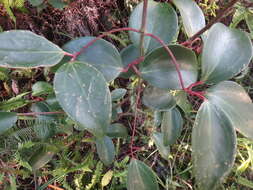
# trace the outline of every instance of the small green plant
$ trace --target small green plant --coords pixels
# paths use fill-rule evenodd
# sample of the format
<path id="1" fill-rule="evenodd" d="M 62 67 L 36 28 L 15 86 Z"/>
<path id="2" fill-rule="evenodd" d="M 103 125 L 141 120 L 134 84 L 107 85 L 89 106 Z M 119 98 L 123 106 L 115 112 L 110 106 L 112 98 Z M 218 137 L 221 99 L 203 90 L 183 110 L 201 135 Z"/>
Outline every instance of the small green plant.
<path id="1" fill-rule="evenodd" d="M 248 35 L 244 32 L 236 29 L 232 29 L 220 23 L 212 23 L 206 26 L 204 16 L 201 10 L 193 0 L 173 0 L 172 2 L 180 13 L 186 35 L 190 38 L 182 44 L 172 43 L 178 32 L 178 17 L 174 8 L 168 3 L 158 3 L 152 0 L 146 0 L 134 9 L 130 17 L 128 28 L 115 29 L 96 37 L 83 37 L 72 40 L 61 48 L 42 37 L 28 31 L 16 30 L 0 33 L 0 66 L 10 68 L 25 68 L 52 67 L 55 72 L 53 88 L 50 84 L 41 82 L 33 86 L 33 96 L 45 96 L 45 101 L 35 103 L 31 113 L 17 113 L 4 110 L 0 113 L 0 134 L 6 134 L 21 117 L 36 116 L 41 120 L 53 120 L 59 116 L 63 122 L 73 124 L 78 131 L 88 130 L 94 137 L 94 141 L 99 158 L 106 166 L 110 166 L 114 161 L 116 152 L 112 138 L 126 137 L 128 133 L 126 128 L 118 122 L 116 115 L 122 114 L 122 110 L 117 109 L 118 101 L 127 94 L 125 89 L 116 89 L 110 93 L 109 85 L 122 73 L 126 78 L 135 75 L 137 84 L 134 108 L 137 110 L 141 98 L 144 105 L 154 111 L 156 125 L 152 137 L 162 157 L 169 160 L 170 146 L 176 142 L 181 133 L 184 121 L 183 114 L 187 114 L 189 104 L 187 96 L 194 96 L 202 102 L 196 116 L 192 134 L 192 144 L 193 174 L 200 189 L 214 190 L 231 169 L 234 163 L 236 152 L 236 130 L 253 140 L 253 105 L 250 98 L 241 85 L 229 80 L 248 67 L 252 57 L 252 44 Z M 134 146 L 137 123 L 137 111 L 135 111 L 129 148 L 131 159 L 128 169 L 126 187 L 130 190 L 154 190 L 159 188 L 155 173 L 143 162 L 137 159 L 135 152 L 139 147 Z M 31 170 L 35 172 L 52 159 L 53 155 L 59 151 L 59 147 L 45 141 L 37 147 L 35 153 L 27 160 L 32 166 Z M 128 31 L 132 44 L 123 49 L 120 54 L 114 45 L 101 38 L 120 31 Z M 49 125 L 41 125 L 37 122 L 35 129 L 36 136 L 43 140 L 47 139 L 58 133 L 51 131 Z M 93 187 L 102 174 L 102 168 L 98 164 L 92 183 L 85 187 Z M 203 42 L 203 48 L 194 48 L 194 43 L 200 35 Z M 76 186 L 80 186 L 84 174 L 80 174 L 76 180 Z M 224 11 L 225 12 L 237 2 L 232 1 Z M 201 91 L 193 90 L 201 84 Z M 142 98 L 141 92 L 144 87 Z"/>
<path id="2" fill-rule="evenodd" d="M 12 10 L 12 8 L 21 9 L 25 8 L 24 7 L 25 0 L 0 0 L 0 4 L 4 4 L 3 5 L 6 11 L 10 17 L 14 22 L 16 22 L 16 18 L 13 13 Z"/>

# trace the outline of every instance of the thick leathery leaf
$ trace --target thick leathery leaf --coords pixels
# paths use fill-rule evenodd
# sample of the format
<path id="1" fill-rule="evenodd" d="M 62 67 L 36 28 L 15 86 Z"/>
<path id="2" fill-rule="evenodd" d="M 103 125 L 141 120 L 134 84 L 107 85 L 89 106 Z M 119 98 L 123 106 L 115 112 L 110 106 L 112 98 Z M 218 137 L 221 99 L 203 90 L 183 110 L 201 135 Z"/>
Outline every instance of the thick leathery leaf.
<path id="1" fill-rule="evenodd" d="M 110 92 L 105 79 L 101 73 L 96 69 L 90 65 L 83 62 L 74 62 L 72 63 L 68 63 L 62 66 L 57 70 L 54 81 L 54 85 L 56 96 L 61 106 L 64 110 L 72 119 L 80 124 L 91 132 L 96 136 L 102 136 L 105 134 L 107 126 L 109 126 L 111 118 L 111 111 L 112 107 L 111 98 Z"/>
<path id="2" fill-rule="evenodd" d="M 123 68 L 122 61 L 120 55 L 118 51 L 113 44 L 110 43 L 102 39 L 99 40 L 95 42 L 95 43 L 84 50 L 77 58 L 77 60 L 84 62 L 86 62 L 93 66 L 101 72 L 104 76 L 107 81 L 111 81 L 117 77 L 119 75 Z M 87 44 L 95 38 L 93 37 L 83 37 L 72 40 L 63 46 L 64 50 L 71 53 L 75 53 L 81 50 L 81 48 L 85 46 Z"/>
<path id="3" fill-rule="evenodd" d="M 140 64 L 140 68 L 141 76 L 152 85 L 160 88 L 171 89 L 181 89 L 181 86 L 179 80 L 178 74 L 176 68 L 171 59 L 171 58 L 163 47 L 156 49 L 146 56 L 143 64 Z M 168 46 L 176 58 L 179 65 L 183 80 L 184 84 L 186 87 L 195 82 L 196 82 L 198 74 L 197 69 L 197 59 L 195 53 L 191 50 L 182 46 L 176 45 Z"/>
<path id="4" fill-rule="evenodd" d="M 221 112 L 207 100 L 201 106 L 198 112 L 194 125 L 192 137 L 192 154 L 193 158 L 194 174 L 196 178 L 196 181 L 200 189 L 206 190 L 215 189 L 216 184 L 220 182 L 225 175 L 229 172 L 233 165 L 235 159 L 236 147 L 236 134 L 234 129 L 231 124 Z"/>
<path id="5" fill-rule="evenodd" d="M 169 158 L 170 151 L 170 147 L 169 146 L 165 146 L 163 140 L 164 139 L 163 136 L 165 136 L 161 133 L 157 132 L 155 132 L 152 137 L 153 137 L 155 144 L 160 154 L 164 159 L 168 160 Z"/>
<path id="6" fill-rule="evenodd" d="M 174 97 L 175 99 L 177 104 L 184 112 L 184 113 L 188 114 L 187 113 L 191 112 L 192 108 L 192 106 L 188 100 L 187 98 L 187 94 L 186 92 L 182 90 L 178 90 L 178 92 L 177 90 Z"/>
<path id="7" fill-rule="evenodd" d="M 13 31 L 8 31 L 0 33 L 0 42 L 1 40 L 0 49 L 0 66 L 4 67 L 17 68 L 25 68 L 44 67 L 56 65 L 64 56 L 64 51 L 54 44 L 43 37 L 35 34 L 29 31 L 21 30 L 11 30 Z"/>
<path id="8" fill-rule="evenodd" d="M 214 24 L 208 32 L 208 35 L 203 47 L 202 64 L 202 73 L 201 80 L 210 83 L 217 83 L 231 78 L 248 66 L 252 57 L 252 45 L 250 40 L 246 33 L 236 29 L 231 29 L 220 23 L 216 23 L 218 24 Z"/>
<path id="9" fill-rule="evenodd" d="M 116 101 L 124 97 L 127 91 L 128 90 L 121 88 L 120 88 L 113 90 L 111 93 L 111 95 L 112 101 Z"/>
<path id="10" fill-rule="evenodd" d="M 183 120 L 180 112 L 176 107 L 164 112 L 163 113 L 163 117 L 161 126 L 161 130 L 163 134 L 163 141 L 165 146 L 171 145 L 175 143 L 177 139 L 180 135 L 182 130 L 183 124 Z"/>
<path id="11" fill-rule="evenodd" d="M 151 33 L 157 36 L 161 39 L 167 44 L 169 44 L 170 43 L 177 32 L 178 28 L 178 21 L 176 13 L 172 7 L 168 4 L 162 3 L 158 3 L 152 0 L 148 0 L 147 19 L 146 28 L 145 32 L 147 33 Z M 142 15 L 143 3 L 140 3 L 133 11 L 130 17 L 129 22 L 129 27 L 134 28 L 139 30 L 141 27 L 141 19 Z M 155 40 L 151 38 L 146 36 L 144 39 L 144 44 L 145 52 L 149 52 L 155 48 L 162 46 Z M 135 32 L 130 32 L 130 38 L 133 43 L 136 47 L 138 47 L 140 42 L 140 34 Z"/>
<path id="12" fill-rule="evenodd" d="M 195 1 L 191 0 L 173 0 L 173 2 L 179 10 L 180 14 L 182 18 L 183 24 L 185 31 L 189 38 L 195 34 L 204 27 L 205 27 L 205 19 L 204 15 L 202 11 Z"/>
<path id="13" fill-rule="evenodd" d="M 132 44 L 128 46 L 122 50 L 121 50 L 120 54 L 122 59 L 122 62 L 125 69 L 128 65 L 139 57 L 140 57 L 140 48 L 137 47 Z M 134 72 L 130 69 L 127 71 L 129 72 L 123 73 L 122 72 L 120 76 L 124 78 L 128 78 L 132 76 Z"/>
<path id="14" fill-rule="evenodd" d="M 110 124 L 112 125 L 108 126 L 106 133 L 106 135 L 113 138 L 122 137 L 126 137 L 128 134 L 128 132 L 125 126 L 119 123 L 114 123 L 116 124 Z"/>
<path id="15" fill-rule="evenodd" d="M 8 130 L 9 129 L 16 123 L 17 119 L 17 114 L 13 112 L 0 112 L 0 134 L 1 134 Z"/>
<path id="16" fill-rule="evenodd" d="M 109 165 L 114 161 L 115 155 L 115 150 L 114 145 L 112 141 L 108 136 L 103 136 L 105 137 L 97 138 L 96 140 L 96 144 L 97 152 L 101 161 L 106 165 L 108 166 Z"/>
<path id="17" fill-rule="evenodd" d="M 252 117 L 253 110 L 253 106 L 252 102 L 250 98 L 244 89 L 240 85 L 235 82 L 229 81 L 224 81 L 214 86 L 208 90 L 206 96 L 207 98 L 210 102 L 221 110 L 227 118 L 237 130 L 247 137 L 253 139 L 253 115 Z"/>
<path id="18" fill-rule="evenodd" d="M 32 96 L 39 96 L 47 94 L 52 94 L 53 92 L 53 86 L 50 84 L 44 81 L 39 81 L 35 83 L 32 87 Z"/>
<path id="19" fill-rule="evenodd" d="M 176 106 L 176 102 L 174 98 L 169 92 L 168 90 L 158 88 L 151 86 L 147 86 L 144 91 L 143 98 L 143 104 L 152 109 L 161 111 L 165 111 L 170 109 L 175 106 Z"/>
<path id="20" fill-rule="evenodd" d="M 157 180 L 151 168 L 150 169 L 147 165 L 140 161 L 135 159 L 132 159 L 128 167 L 127 182 L 127 190 L 159 190 Z"/>

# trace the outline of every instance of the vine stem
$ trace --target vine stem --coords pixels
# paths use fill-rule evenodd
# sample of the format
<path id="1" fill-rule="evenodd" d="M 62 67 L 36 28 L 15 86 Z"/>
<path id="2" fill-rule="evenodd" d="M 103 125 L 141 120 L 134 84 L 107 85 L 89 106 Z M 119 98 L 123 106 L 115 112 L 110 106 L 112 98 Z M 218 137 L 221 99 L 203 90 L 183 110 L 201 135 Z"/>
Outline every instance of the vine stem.
<path id="1" fill-rule="evenodd" d="M 43 115 L 47 115 L 60 114 L 64 114 L 64 112 L 31 112 L 29 113 L 17 113 L 17 116 L 32 116 Z"/>
<path id="2" fill-rule="evenodd" d="M 230 10 L 239 0 L 232 0 L 225 8 L 218 13 L 216 17 L 212 20 L 204 27 L 195 34 L 185 42 L 183 43 L 188 44 L 189 44 L 197 38 L 202 34 L 208 30 L 211 26 L 222 19 Z"/>

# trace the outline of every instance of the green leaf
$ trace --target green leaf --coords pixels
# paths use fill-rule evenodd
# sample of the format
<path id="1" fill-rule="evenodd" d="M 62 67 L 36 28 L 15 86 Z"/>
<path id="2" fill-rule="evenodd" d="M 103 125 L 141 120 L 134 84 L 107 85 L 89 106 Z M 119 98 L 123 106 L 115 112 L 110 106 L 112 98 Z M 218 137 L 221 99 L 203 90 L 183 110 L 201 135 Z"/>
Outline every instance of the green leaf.
<path id="1" fill-rule="evenodd" d="M 198 111 L 196 119 L 194 124 L 192 138 L 192 142 L 194 174 L 196 178 L 196 181 L 200 189 L 206 190 L 215 189 L 215 187 L 225 176 L 231 169 L 233 165 L 235 159 L 236 147 L 236 134 L 234 129 L 231 124 L 222 113 L 218 111 L 216 107 L 212 105 L 209 101 L 205 101 L 201 106 Z"/>
<path id="2" fill-rule="evenodd" d="M 191 0 L 173 0 L 173 2 L 179 10 L 181 16 L 183 21 L 183 25 L 186 33 L 188 36 L 189 37 L 193 36 L 195 34 L 204 27 L 205 27 L 205 19 L 204 15 L 202 11 L 195 1 Z"/>
<path id="3" fill-rule="evenodd" d="M 250 32 L 251 39 L 253 39 L 253 13 L 248 13 L 247 15 L 246 13 L 246 18 L 245 18 L 248 28 Z"/>
<path id="4" fill-rule="evenodd" d="M 95 136 L 102 136 L 106 133 L 106 128 L 110 125 L 112 105 L 110 92 L 105 79 L 101 73 L 96 69 L 90 65 L 83 62 L 74 62 L 72 63 L 68 63 L 62 66 L 57 70 L 54 81 L 54 85 L 56 96 L 61 106 L 68 115 L 75 121 L 81 124 L 85 128 L 92 132 Z"/>
<path id="5" fill-rule="evenodd" d="M 107 186 L 110 182 L 113 176 L 113 172 L 114 171 L 110 170 L 107 172 L 106 173 L 103 177 L 101 181 L 101 183 L 102 187 L 103 187 Z"/>
<path id="6" fill-rule="evenodd" d="M 97 138 L 96 140 L 96 144 L 97 152 L 101 161 L 107 166 L 109 166 L 114 161 L 115 155 L 115 150 L 114 145 L 112 141 L 108 136 L 103 136 L 105 137 Z"/>
<path id="7" fill-rule="evenodd" d="M 163 137 L 163 141 L 165 146 L 171 145 L 175 143 L 177 139 L 180 135 L 182 130 L 183 124 L 183 120 L 180 111 L 175 107 L 167 111 L 163 112 L 163 118 L 161 126 L 161 130 L 164 136 Z"/>
<path id="8" fill-rule="evenodd" d="M 9 79 L 9 72 L 10 70 L 6 68 L 0 68 L 0 82 L 1 80 L 4 81 Z"/>
<path id="9" fill-rule="evenodd" d="M 140 49 L 132 44 L 123 49 L 122 50 L 120 53 L 122 60 L 122 62 L 125 69 L 130 63 L 134 61 L 139 57 L 140 57 Z M 130 68 L 129 71 L 125 73 L 121 73 L 120 77 L 125 78 L 130 78 L 134 73 Z"/>
<path id="10" fill-rule="evenodd" d="M 127 91 L 128 90 L 121 88 L 120 88 L 113 90 L 111 93 L 111 95 L 112 101 L 116 101 L 124 97 Z"/>
<path id="11" fill-rule="evenodd" d="M 155 132 L 152 137 L 153 137 L 153 139 L 158 150 L 160 154 L 164 159 L 168 160 L 169 158 L 170 151 L 170 147 L 169 146 L 165 146 L 164 143 L 164 135 L 162 133 L 156 132 Z"/>
<path id="12" fill-rule="evenodd" d="M 0 102 L 0 110 L 5 111 L 9 111 L 17 109 L 22 107 L 28 104 L 31 101 L 29 101 L 23 98 L 28 94 L 29 94 L 29 92 L 25 92 L 25 93 L 20 94 L 15 97 L 12 98 L 6 101 L 4 101 Z"/>
<path id="13" fill-rule="evenodd" d="M 17 120 L 17 114 L 12 112 L 0 112 L 0 134 L 4 133 L 6 131 L 12 127 L 14 124 L 15 126 L 15 124 Z"/>
<path id="14" fill-rule="evenodd" d="M 104 76 L 107 81 L 111 81 L 117 77 L 119 75 L 123 68 L 122 61 L 120 55 L 118 51 L 114 45 L 102 39 L 101 39 L 97 41 L 92 45 L 85 49 L 77 58 L 77 60 L 84 62 L 86 62 L 93 66 L 101 72 Z M 63 49 L 68 52 L 73 53 L 80 51 L 80 49 L 86 45 L 95 38 L 93 37 L 83 37 L 72 40 L 63 46 Z"/>
<path id="15" fill-rule="evenodd" d="M 29 2 L 30 4 L 31 2 L 31 5 L 36 7 L 42 4 L 43 2 L 43 0 L 28 0 Z"/>
<path id="16" fill-rule="evenodd" d="M 49 161 L 51 161 L 55 153 L 53 153 L 55 152 L 51 150 L 50 151 L 51 147 L 46 145 L 44 146 L 43 146 L 36 151 L 34 152 L 29 161 L 29 163 L 32 167 L 33 171 L 35 171 L 41 168 L 46 165 Z"/>
<path id="17" fill-rule="evenodd" d="M 202 73 L 201 80 L 210 83 L 217 83 L 231 78 L 248 66 L 252 57 L 252 45 L 250 40 L 246 33 L 236 29 L 231 29 L 220 23 L 217 23 L 212 26 L 208 33 L 208 35 L 203 47 L 202 64 Z"/>
<path id="18" fill-rule="evenodd" d="M 170 109 L 175 106 L 176 106 L 176 102 L 173 97 L 169 92 L 168 90 L 158 88 L 151 86 L 147 86 L 144 91 L 143 98 L 143 104 L 148 107 L 155 110 L 160 111 L 165 111 Z"/>
<path id="19" fill-rule="evenodd" d="M 51 111 L 56 111 L 61 110 L 61 106 L 59 104 L 58 100 L 56 98 L 55 94 L 50 94 L 49 96 L 48 94 L 46 101 L 45 101 L 50 108 Z"/>
<path id="20" fill-rule="evenodd" d="M 176 72 L 176 68 L 171 59 L 171 58 L 163 47 L 156 49 L 146 56 L 143 64 L 140 64 L 140 68 L 141 76 L 148 82 L 152 85 L 159 88 L 172 89 L 182 89 L 179 80 L 178 73 Z M 176 45 L 168 46 L 171 50 L 175 57 L 179 65 L 183 80 L 186 87 L 195 82 L 196 82 L 198 74 L 197 69 L 197 59 L 195 53 L 191 50 L 182 46 Z"/>
<path id="21" fill-rule="evenodd" d="M 119 123 L 114 123 L 116 124 L 112 124 L 107 128 L 106 135 L 113 138 L 121 137 L 125 137 L 128 136 L 128 132 L 125 126 Z"/>
<path id="22" fill-rule="evenodd" d="M 244 89 L 238 84 L 234 82 L 230 81 L 224 81 L 214 86 L 208 90 L 206 96 L 208 100 L 220 110 L 232 124 L 236 129 L 247 137 L 253 139 L 253 119 L 252 115 L 253 111 L 253 106 L 252 102 L 250 98 Z"/>
<path id="23" fill-rule="evenodd" d="M 177 105 L 185 112 L 183 113 L 188 113 L 192 111 L 192 106 L 188 100 L 187 98 L 187 94 L 186 92 L 182 90 L 177 90 L 179 91 L 176 91 L 174 98 L 175 98 Z"/>
<path id="24" fill-rule="evenodd" d="M 51 94 L 53 93 L 53 86 L 50 84 L 46 82 L 42 81 L 39 81 L 35 83 L 32 87 L 32 96 L 38 96 L 42 95 Z"/>
<path id="25" fill-rule="evenodd" d="M 56 65 L 64 56 L 64 51 L 54 44 L 43 37 L 35 34 L 29 31 L 21 30 L 13 30 L 11 31 L 7 31 L 0 34 L 0 42 L 1 40 L 0 49 L 0 66 L 4 67 L 17 68 L 25 68 L 46 67 Z"/>
<path id="26" fill-rule="evenodd" d="M 162 111 L 154 111 L 154 126 L 157 127 L 161 125 L 162 119 Z"/>
<path id="27" fill-rule="evenodd" d="M 132 159 L 128 167 L 127 182 L 127 189 L 130 190 L 159 190 L 159 189 L 156 177 L 153 172 L 152 169 L 147 166 L 147 165 L 140 161 L 135 159 Z"/>
<path id="28" fill-rule="evenodd" d="M 54 8 L 61 9 L 62 9 L 67 6 L 67 5 L 66 1 L 62 0 L 48 0 L 49 4 L 51 4 Z"/>
<path id="29" fill-rule="evenodd" d="M 168 4 L 162 3 L 158 3 L 152 0 L 148 0 L 147 19 L 146 28 L 145 32 L 147 33 L 151 33 L 157 36 L 161 39 L 167 44 L 171 42 L 173 38 L 176 34 L 178 29 L 178 19 L 176 13 L 172 7 Z M 129 22 L 129 27 L 134 28 L 138 30 L 141 28 L 141 20 L 142 15 L 143 3 L 140 3 L 133 11 L 130 17 Z M 157 41 L 149 37 L 145 37 L 144 40 L 144 44 L 145 52 L 149 52 L 154 49 L 161 46 Z M 133 43 L 136 47 L 138 47 L 140 42 L 140 34 L 139 34 L 135 32 L 130 32 L 130 38 Z"/>

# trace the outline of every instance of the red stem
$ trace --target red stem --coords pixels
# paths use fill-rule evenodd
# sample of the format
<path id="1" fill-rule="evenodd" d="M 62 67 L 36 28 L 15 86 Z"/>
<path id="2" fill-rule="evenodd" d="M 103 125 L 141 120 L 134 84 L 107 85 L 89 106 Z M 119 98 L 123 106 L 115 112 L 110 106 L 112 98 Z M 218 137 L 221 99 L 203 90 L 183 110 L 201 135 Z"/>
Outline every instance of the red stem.
<path id="1" fill-rule="evenodd" d="M 41 115 L 45 115 L 60 114 L 64 114 L 64 112 L 32 112 L 30 113 L 17 113 L 18 116 L 32 116 Z"/>
<path id="2" fill-rule="evenodd" d="M 126 27 L 124 28 L 114 29 L 105 33 L 100 35 L 91 41 L 81 48 L 81 50 L 75 53 L 72 58 L 71 61 L 75 61 L 78 56 L 87 48 L 92 45 L 97 41 L 102 38 L 108 35 L 116 32 L 125 31 L 131 31 L 139 33 L 143 33 L 141 31 L 133 28 Z M 156 40 L 164 47 L 168 54 L 171 58 L 172 59 L 172 63 L 175 65 L 178 75 L 181 87 L 183 90 L 185 89 L 183 79 L 180 71 L 180 67 L 176 60 L 176 59 L 172 52 L 164 42 L 158 37 L 150 33 L 144 33 L 145 36 L 148 36 L 155 39 Z"/>
<path id="3" fill-rule="evenodd" d="M 137 93 L 136 103 L 135 108 L 136 112 L 135 110 L 134 124 L 132 130 L 131 142 L 130 143 L 131 157 L 134 158 L 134 152 L 133 147 L 134 143 L 134 139 L 136 131 L 137 117 L 137 110 L 140 97 L 141 90 L 140 88 L 141 84 L 140 86 L 141 83 L 139 82 Z"/>

